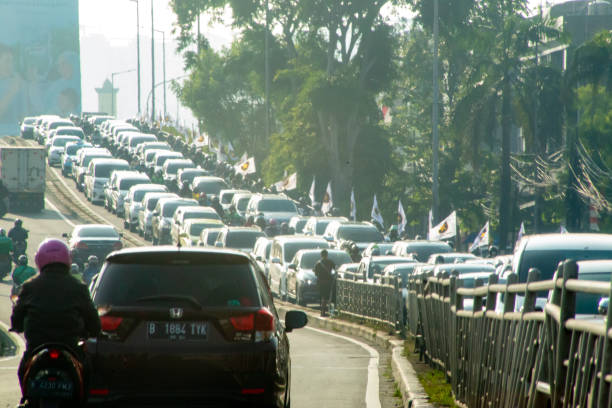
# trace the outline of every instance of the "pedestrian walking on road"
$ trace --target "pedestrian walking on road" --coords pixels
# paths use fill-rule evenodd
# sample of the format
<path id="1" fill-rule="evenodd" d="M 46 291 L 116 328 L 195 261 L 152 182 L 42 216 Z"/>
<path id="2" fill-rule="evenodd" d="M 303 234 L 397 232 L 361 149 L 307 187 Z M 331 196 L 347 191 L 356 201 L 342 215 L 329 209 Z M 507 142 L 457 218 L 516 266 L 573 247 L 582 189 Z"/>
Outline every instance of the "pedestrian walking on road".
<path id="1" fill-rule="evenodd" d="M 320 311 L 322 317 L 327 316 L 327 309 L 331 296 L 331 291 L 333 287 L 333 283 L 334 277 L 331 270 L 335 270 L 335 263 L 328 258 L 328 251 L 324 248 L 321 252 L 321 258 L 315 265 L 314 270 L 317 280 L 321 301 Z"/>

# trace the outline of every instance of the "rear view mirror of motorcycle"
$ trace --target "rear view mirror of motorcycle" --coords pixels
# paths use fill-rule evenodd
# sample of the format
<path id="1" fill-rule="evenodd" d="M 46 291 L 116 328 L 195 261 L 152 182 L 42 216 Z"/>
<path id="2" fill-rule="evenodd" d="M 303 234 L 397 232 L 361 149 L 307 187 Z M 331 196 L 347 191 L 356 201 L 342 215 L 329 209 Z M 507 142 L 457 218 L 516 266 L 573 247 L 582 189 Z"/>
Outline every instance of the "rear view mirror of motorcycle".
<path id="1" fill-rule="evenodd" d="M 68 238 L 69 236 L 69 234 L 67 233 L 62 233 L 62 237 L 64 238 Z"/>

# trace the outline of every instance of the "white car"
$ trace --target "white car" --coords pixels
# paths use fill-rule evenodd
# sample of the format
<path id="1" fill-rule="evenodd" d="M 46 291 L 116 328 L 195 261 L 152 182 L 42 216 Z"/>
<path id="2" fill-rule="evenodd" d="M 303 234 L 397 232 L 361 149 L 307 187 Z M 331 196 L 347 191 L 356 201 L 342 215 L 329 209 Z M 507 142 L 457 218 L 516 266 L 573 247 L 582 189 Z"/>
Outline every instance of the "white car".
<path id="1" fill-rule="evenodd" d="M 98 158 L 92 160 L 89 165 L 85 178 L 85 194 L 89 201 L 95 203 L 104 201 L 104 189 L 113 171 L 122 170 L 129 170 L 130 167 L 126 160 L 107 158 Z"/>
<path id="2" fill-rule="evenodd" d="M 179 198 L 179 196 L 173 193 L 168 193 L 150 192 L 145 194 L 141 202 L 141 209 L 138 214 L 138 231 L 141 236 L 148 240 L 152 238 L 152 225 L 153 213 L 158 201 L 163 198 Z"/>
<path id="3" fill-rule="evenodd" d="M 65 145 L 70 142 L 75 142 L 82 141 L 82 139 L 76 136 L 55 136 L 52 140 L 50 145 L 49 145 L 47 161 L 50 166 L 61 164 L 61 158 L 63 153 L 65 149 Z"/>
<path id="4" fill-rule="evenodd" d="M 124 220 L 124 227 L 132 231 L 136 231 L 138 224 L 138 217 L 139 213 L 142 208 L 142 200 L 146 193 L 151 193 L 155 192 L 164 193 L 168 191 L 166 186 L 159 184 L 146 183 L 144 184 L 137 184 L 131 187 L 130 188 L 124 200 L 123 216 Z"/>

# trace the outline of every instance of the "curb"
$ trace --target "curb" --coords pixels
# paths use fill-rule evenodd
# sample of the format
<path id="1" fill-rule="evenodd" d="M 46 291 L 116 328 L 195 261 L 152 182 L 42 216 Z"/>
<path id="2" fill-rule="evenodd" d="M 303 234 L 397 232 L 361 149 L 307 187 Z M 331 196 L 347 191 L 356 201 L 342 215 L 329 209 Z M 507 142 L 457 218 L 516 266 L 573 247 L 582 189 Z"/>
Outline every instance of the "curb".
<path id="1" fill-rule="evenodd" d="M 403 349 L 403 345 L 401 341 L 383 332 L 376 331 L 365 326 L 353 323 L 341 321 L 337 319 L 323 318 L 319 316 L 311 310 L 276 300 L 277 308 L 279 313 L 284 315 L 289 310 L 299 310 L 303 311 L 307 314 L 309 326 L 330 331 L 340 332 L 354 336 L 363 338 L 377 345 L 386 349 L 391 349 L 392 371 L 394 379 L 398 385 L 402 394 L 403 408 L 432 408 L 435 406 L 430 403 L 428 397 L 419 381 L 416 373 L 414 369 L 407 359 L 402 356 Z"/>

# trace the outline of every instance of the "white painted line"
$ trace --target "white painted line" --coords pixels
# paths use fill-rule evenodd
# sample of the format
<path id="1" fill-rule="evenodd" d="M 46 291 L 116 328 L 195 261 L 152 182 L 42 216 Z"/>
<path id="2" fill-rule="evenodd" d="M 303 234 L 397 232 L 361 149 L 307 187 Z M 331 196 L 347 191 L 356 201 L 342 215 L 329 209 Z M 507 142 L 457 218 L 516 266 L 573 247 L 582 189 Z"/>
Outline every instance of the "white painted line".
<path id="1" fill-rule="evenodd" d="M 45 197 L 45 202 L 54 212 L 58 214 L 60 218 L 66 222 L 69 225 L 74 228 L 76 225 L 70 220 L 66 217 L 64 215 L 51 201 L 46 198 Z"/>
<path id="2" fill-rule="evenodd" d="M 20 359 L 26 347 L 25 343 L 22 337 L 15 333 L 9 331 L 9 326 L 1 320 L 0 324 L 5 331 L 10 336 L 17 346 L 16 356 L 5 357 L 0 359 L 0 362 L 8 361 L 10 360 L 19 358 Z"/>
<path id="3" fill-rule="evenodd" d="M 62 176 L 59 175 L 57 171 L 53 168 L 49 167 L 49 170 L 53 172 L 58 180 L 63 184 L 67 191 L 69 193 L 78 201 L 87 208 L 93 212 L 95 211 L 89 208 L 88 204 L 83 201 L 68 185 L 65 181 Z M 116 225 L 101 215 L 95 210 L 96 215 L 106 223 L 110 225 Z M 135 237 L 130 237 L 131 239 L 140 243 L 143 245 L 147 245 L 145 242 Z"/>
<path id="4" fill-rule="evenodd" d="M 368 374 L 365 398 L 366 408 L 381 408 L 379 392 L 379 375 L 378 371 L 379 363 L 379 354 L 376 349 L 364 343 L 352 338 L 306 326 L 304 328 L 326 335 L 342 339 L 360 346 L 368 352 L 370 356 L 368 367 Z"/>

